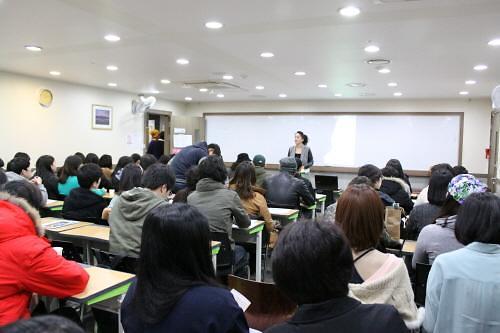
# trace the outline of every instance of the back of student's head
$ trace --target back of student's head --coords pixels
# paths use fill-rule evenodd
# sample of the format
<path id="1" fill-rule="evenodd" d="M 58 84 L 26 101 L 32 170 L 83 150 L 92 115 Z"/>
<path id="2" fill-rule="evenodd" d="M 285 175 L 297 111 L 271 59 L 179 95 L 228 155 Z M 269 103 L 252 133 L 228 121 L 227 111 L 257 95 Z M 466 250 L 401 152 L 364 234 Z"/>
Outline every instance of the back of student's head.
<path id="1" fill-rule="evenodd" d="M 428 202 L 434 205 L 441 206 L 445 203 L 447 195 L 448 190 L 448 186 L 450 182 L 453 178 L 453 174 L 447 169 L 443 168 L 434 171 L 430 178 L 428 192 Z"/>
<path id="2" fill-rule="evenodd" d="M 397 175 L 393 177 L 396 177 L 402 179 L 406 178 L 400 161 L 397 159 L 391 159 L 386 163 L 386 167 L 391 167 L 395 169 L 397 173 Z"/>
<path id="3" fill-rule="evenodd" d="M 13 158 L 22 158 L 27 159 L 30 163 L 31 158 L 27 153 L 23 152 L 19 152 L 15 153 L 15 154 Z"/>
<path id="4" fill-rule="evenodd" d="M 0 333 L 84 333 L 84 330 L 71 320 L 60 316 L 50 315 L 46 315 L 42 316 L 38 316 L 28 319 L 20 320 L 7 326 L 0 328 Z"/>
<path id="5" fill-rule="evenodd" d="M 381 170 L 383 176 L 389 178 L 400 178 L 399 175 L 398 171 L 394 168 L 389 166 L 387 166 L 382 169 Z"/>
<path id="6" fill-rule="evenodd" d="M 152 210 L 146 218 L 143 224 L 137 284 L 137 288 L 132 302 L 140 318 L 147 323 L 157 323 L 166 316 L 188 289 L 196 285 L 213 284 L 214 271 L 211 259 L 210 233 L 207 218 L 194 207 L 185 204 L 161 205 Z"/>
<path id="7" fill-rule="evenodd" d="M 199 173 L 198 166 L 192 166 L 187 170 L 185 174 L 186 178 L 186 184 L 187 188 L 191 191 L 194 191 L 198 182 L 200 178 Z"/>
<path id="8" fill-rule="evenodd" d="M 141 167 L 134 163 L 129 163 L 124 167 L 120 177 L 119 188 L 119 193 L 124 192 L 132 189 L 136 187 L 140 187 L 141 185 L 143 172 Z"/>
<path id="9" fill-rule="evenodd" d="M 0 169 L 4 167 L 4 163 L 3 159 L 0 158 Z"/>
<path id="10" fill-rule="evenodd" d="M 140 162 L 140 164 L 143 169 L 144 170 L 146 171 L 150 166 L 158 162 L 155 156 L 151 154 L 145 154 L 141 157 Z"/>
<path id="11" fill-rule="evenodd" d="M 77 176 L 78 170 L 78 169 L 82 163 L 83 163 L 81 158 L 80 157 L 76 155 L 72 155 L 72 156 L 67 157 L 64 163 L 63 168 L 61 173 L 60 182 L 65 184 L 69 176 Z"/>
<path id="12" fill-rule="evenodd" d="M 0 188 L 1 190 L 1 186 L 7 182 L 7 176 L 6 176 L 4 171 L 1 168 L 0 171 Z"/>
<path id="13" fill-rule="evenodd" d="M 128 164 L 131 163 L 135 163 L 131 157 L 129 156 L 121 156 L 119 159 L 117 164 L 115 168 L 115 171 L 119 170 L 123 168 Z"/>
<path id="14" fill-rule="evenodd" d="M 433 165 L 430 170 L 431 174 L 431 175 L 435 172 L 439 170 L 444 169 L 452 173 L 453 173 L 453 168 L 450 164 L 446 163 L 441 163 L 439 164 Z"/>
<path id="15" fill-rule="evenodd" d="M 348 187 L 342 194 L 338 201 L 335 218 L 336 223 L 340 226 L 349 240 L 352 248 L 357 251 L 363 250 L 376 246 L 382 233 L 385 215 L 385 211 L 384 206 L 377 192 L 372 188 L 366 185 L 354 185 Z"/>
<path id="16" fill-rule="evenodd" d="M 303 221 L 299 221 L 288 226 L 282 231 L 272 255 L 272 267 L 273 277 L 277 287 L 281 290 L 291 299 L 299 304 L 307 304 L 324 302 L 335 298 L 348 296 L 348 283 L 351 277 L 353 262 L 351 250 L 342 232 L 335 224 L 325 221 L 314 223 Z"/>
<path id="17" fill-rule="evenodd" d="M 99 163 L 99 157 L 94 153 L 88 153 L 84 160 L 84 164 L 92 163 L 97 164 Z"/>
<path id="18" fill-rule="evenodd" d="M 368 178 L 369 178 L 372 183 L 372 187 L 374 187 L 381 178 L 382 177 L 382 173 L 380 169 L 374 165 L 370 164 L 366 164 L 359 168 L 358 172 L 358 176 L 364 176 Z"/>
<path id="19" fill-rule="evenodd" d="M 141 158 L 141 155 L 137 153 L 133 153 L 131 156 L 131 157 L 133 161 L 133 163 L 135 163 L 140 162 Z"/>
<path id="20" fill-rule="evenodd" d="M 77 174 L 78 184 L 79 182 L 80 187 L 87 189 L 91 188 L 93 184 L 99 181 L 102 175 L 102 171 L 100 167 L 96 164 L 92 163 L 88 163 L 80 167 Z"/>
<path id="21" fill-rule="evenodd" d="M 473 242 L 477 242 L 500 245 L 500 199 L 495 194 L 489 193 L 476 193 L 469 196 L 459 210 L 455 227 L 455 234 L 458 241 L 465 245 L 467 245 Z"/>
<path id="22" fill-rule="evenodd" d="M 146 188 L 153 190 L 155 190 L 165 185 L 167 189 L 170 190 L 174 187 L 175 183 L 175 173 L 171 170 L 169 166 L 157 163 L 152 165 L 146 170 L 144 172 L 142 179 L 142 185 Z"/>
<path id="23" fill-rule="evenodd" d="M 253 198 L 255 194 L 252 187 L 256 182 L 256 177 L 255 168 L 251 162 L 245 161 L 238 165 L 238 167 L 236 168 L 234 176 L 230 183 L 230 184 L 235 186 L 235 190 L 238 194 L 240 198 L 245 200 Z"/>
<path id="24" fill-rule="evenodd" d="M 368 177 L 364 176 L 357 176 L 351 180 L 348 185 L 348 186 L 355 185 L 359 185 L 363 184 L 364 185 L 371 186 L 372 184 L 371 180 Z"/>
<path id="25" fill-rule="evenodd" d="M 221 156 L 221 149 L 219 145 L 214 143 L 210 143 L 212 144 L 208 144 L 207 148 L 209 153 L 209 155 L 214 155 Z"/>
<path id="26" fill-rule="evenodd" d="M 13 172 L 20 175 L 21 174 L 23 170 L 28 170 L 30 166 L 30 161 L 27 159 L 23 157 L 16 157 L 7 163 L 7 171 Z"/>
<path id="27" fill-rule="evenodd" d="M 227 176 L 227 171 L 223 161 L 220 157 L 215 155 L 211 155 L 206 158 L 199 164 L 198 169 L 200 179 L 209 178 L 217 182 L 225 183 Z"/>
<path id="28" fill-rule="evenodd" d="M 112 160 L 112 156 L 108 154 L 103 154 L 100 158 L 98 164 L 101 168 L 107 168 L 112 169 L 112 164 L 113 166 Z"/>
<path id="29" fill-rule="evenodd" d="M 469 196 L 475 193 L 480 193 L 487 192 L 488 190 L 487 186 L 478 179 L 472 175 L 466 174 L 460 174 L 452 179 L 448 185 L 447 198 L 443 205 L 437 218 L 443 218 L 451 216 L 457 214 L 460 207 L 465 201 Z"/>
<path id="30" fill-rule="evenodd" d="M 2 191 L 6 192 L 14 196 L 22 198 L 26 200 L 30 205 L 36 209 L 40 208 L 42 200 L 42 196 L 40 190 L 32 183 L 27 181 L 21 180 L 13 181 L 6 183 L 3 187 Z"/>
<path id="31" fill-rule="evenodd" d="M 54 164 L 55 160 L 56 159 L 52 156 L 48 155 L 41 155 L 36 162 L 36 175 L 42 177 L 40 178 L 44 178 L 44 175 L 51 174 L 53 174 L 52 165 Z"/>
<path id="32" fill-rule="evenodd" d="M 85 155 L 84 154 L 80 152 L 76 152 L 74 155 L 74 156 L 78 156 L 82 161 L 82 163 L 83 163 L 85 159 Z"/>
<path id="33" fill-rule="evenodd" d="M 453 175 L 456 176 L 464 174 L 468 174 L 469 173 L 467 169 L 463 166 L 459 165 L 453 167 Z"/>
<path id="34" fill-rule="evenodd" d="M 159 163 L 167 165 L 170 160 L 170 157 L 167 155 L 161 155 L 158 160 L 158 164 Z"/>

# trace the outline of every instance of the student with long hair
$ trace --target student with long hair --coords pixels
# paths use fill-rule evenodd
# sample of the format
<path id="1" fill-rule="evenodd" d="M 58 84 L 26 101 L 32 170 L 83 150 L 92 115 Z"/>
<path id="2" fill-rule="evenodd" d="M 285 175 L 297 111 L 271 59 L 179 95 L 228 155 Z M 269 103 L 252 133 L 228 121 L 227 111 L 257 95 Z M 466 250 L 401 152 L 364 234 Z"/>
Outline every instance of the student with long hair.
<path id="1" fill-rule="evenodd" d="M 48 198 L 56 200 L 59 199 L 58 184 L 58 179 L 56 175 L 57 167 L 55 162 L 55 158 L 49 155 L 44 155 L 39 157 L 36 163 L 36 171 L 35 176 L 41 177 L 42 182 L 46 189 L 48 194 Z"/>
<path id="2" fill-rule="evenodd" d="M 137 279 L 130 287 L 122 305 L 122 324 L 127 333 L 171 332 L 210 333 L 230 333 L 248 332 L 248 326 L 242 310 L 238 306 L 230 292 L 216 283 L 213 265 L 211 261 L 210 233 L 207 219 L 195 208 L 182 203 L 158 207 L 151 211 L 144 221 Z"/>
<path id="3" fill-rule="evenodd" d="M 72 189 L 79 187 L 77 178 L 78 168 L 83 164 L 82 160 L 79 156 L 73 155 L 66 158 L 59 179 L 58 190 L 59 194 L 63 196 L 67 196 Z"/>
<path id="4" fill-rule="evenodd" d="M 121 177 L 121 173 L 123 172 L 123 168 L 128 164 L 131 163 L 135 163 L 133 158 L 129 156 L 121 156 L 118 161 L 118 162 L 111 175 L 111 181 L 114 189 L 117 191 L 119 190 L 119 185 Z M 139 165 L 138 163 L 135 164 Z"/>

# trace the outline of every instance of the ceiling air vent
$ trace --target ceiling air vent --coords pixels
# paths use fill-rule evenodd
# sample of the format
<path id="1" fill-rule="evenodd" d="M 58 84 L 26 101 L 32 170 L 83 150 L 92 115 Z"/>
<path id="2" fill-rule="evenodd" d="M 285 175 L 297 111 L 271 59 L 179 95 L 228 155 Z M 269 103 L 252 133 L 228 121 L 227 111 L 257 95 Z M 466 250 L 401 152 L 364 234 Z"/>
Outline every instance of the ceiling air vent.
<path id="1" fill-rule="evenodd" d="M 241 87 L 235 84 L 226 82 L 225 81 L 211 80 L 201 80 L 199 81 L 194 81 L 182 82 L 183 87 L 186 88 L 192 88 L 196 89 L 205 88 L 209 90 L 219 91 L 226 90 L 224 91 L 231 90 L 243 90 Z"/>
<path id="2" fill-rule="evenodd" d="M 366 60 L 366 63 L 370 65 L 387 65 L 391 63 L 391 61 L 387 59 L 368 59 L 370 60 Z"/>

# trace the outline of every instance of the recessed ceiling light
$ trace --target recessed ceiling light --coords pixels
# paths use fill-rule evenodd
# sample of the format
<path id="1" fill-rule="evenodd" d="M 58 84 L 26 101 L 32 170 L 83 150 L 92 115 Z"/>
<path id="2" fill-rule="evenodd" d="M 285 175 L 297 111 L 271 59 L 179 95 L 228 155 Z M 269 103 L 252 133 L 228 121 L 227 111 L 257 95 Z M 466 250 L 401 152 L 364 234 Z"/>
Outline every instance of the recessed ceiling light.
<path id="1" fill-rule="evenodd" d="M 274 57 L 274 54 L 271 52 L 262 52 L 260 55 L 261 57 L 266 58 L 270 58 Z"/>
<path id="2" fill-rule="evenodd" d="M 188 59 L 182 58 L 180 58 L 176 60 L 176 63 L 182 65 L 186 65 L 190 63 Z"/>
<path id="3" fill-rule="evenodd" d="M 169 84 L 172 82 L 170 80 L 166 79 L 162 79 L 160 82 L 163 84 Z"/>
<path id="4" fill-rule="evenodd" d="M 111 34 L 109 34 L 105 36 L 104 35 L 104 39 L 110 42 L 115 42 L 120 41 L 121 38 L 119 36 Z"/>
<path id="5" fill-rule="evenodd" d="M 224 98 L 224 94 L 219 93 L 218 95 L 217 93 L 217 97 L 220 98 Z"/>
<path id="6" fill-rule="evenodd" d="M 345 85 L 347 85 L 347 86 L 355 88 L 358 87 L 365 87 L 366 85 L 365 83 L 359 82 L 352 82 Z"/>
<path id="7" fill-rule="evenodd" d="M 260 90 L 264 90 L 264 86 L 261 85 L 257 85 L 255 88 L 255 89 Z"/>
<path id="8" fill-rule="evenodd" d="M 319 83 L 318 88 L 326 88 L 329 87 L 325 84 L 320 84 Z"/>
<path id="9" fill-rule="evenodd" d="M 466 83 L 464 84 L 469 85 L 475 85 L 477 82 L 474 80 L 468 80 L 464 82 Z"/>
<path id="10" fill-rule="evenodd" d="M 462 95 L 469 95 L 469 92 L 467 91 L 460 91 L 459 94 Z"/>
<path id="11" fill-rule="evenodd" d="M 483 71 L 489 68 L 488 67 L 488 66 L 483 64 L 479 64 L 479 65 L 474 66 L 474 70 L 479 71 Z"/>
<path id="12" fill-rule="evenodd" d="M 396 92 L 392 95 L 396 97 L 401 97 L 403 94 L 400 92 Z"/>
<path id="13" fill-rule="evenodd" d="M 117 83 L 116 83 L 111 82 L 107 84 L 109 87 L 117 87 Z"/>
<path id="14" fill-rule="evenodd" d="M 280 93 L 278 96 L 281 98 L 286 98 L 287 96 L 288 95 L 284 93 Z"/>
<path id="15" fill-rule="evenodd" d="M 398 85 L 399 84 L 395 82 L 391 82 L 387 84 L 389 87 L 397 87 Z"/>
<path id="16" fill-rule="evenodd" d="M 488 45 L 496 47 L 496 46 L 500 46 L 500 38 L 495 38 L 497 39 L 490 40 L 488 43 Z"/>
<path id="17" fill-rule="evenodd" d="M 302 71 L 298 71 L 294 73 L 294 75 L 299 76 L 305 76 L 306 74 L 307 73 Z"/>
<path id="18" fill-rule="evenodd" d="M 380 51 L 380 48 L 376 45 L 371 44 L 371 45 L 366 46 L 364 49 L 365 52 L 370 53 L 375 53 Z"/>
<path id="19" fill-rule="evenodd" d="M 149 93 L 154 94 L 158 94 L 161 92 L 157 90 L 151 90 L 151 92 Z"/>
<path id="20" fill-rule="evenodd" d="M 185 97 L 185 99 L 184 97 L 185 101 L 192 101 L 192 98 L 190 97 Z"/>
<path id="21" fill-rule="evenodd" d="M 215 21 L 205 22 L 205 27 L 209 29 L 219 29 L 223 27 L 223 24 L 219 22 Z"/>
<path id="22" fill-rule="evenodd" d="M 391 72 L 392 71 L 388 68 L 382 68 L 378 69 L 378 72 L 382 74 L 387 74 Z"/>
<path id="23" fill-rule="evenodd" d="M 49 74 L 55 76 L 60 76 L 61 74 L 61 72 L 57 71 L 50 71 Z"/>
<path id="24" fill-rule="evenodd" d="M 361 11 L 360 10 L 359 8 L 352 6 L 348 6 L 340 9 L 339 8 L 339 12 L 342 16 L 349 17 L 353 17 L 359 15 Z"/>
<path id="25" fill-rule="evenodd" d="M 228 74 L 225 75 L 224 74 L 222 78 L 225 80 L 232 80 L 233 78 L 233 76 Z"/>
<path id="26" fill-rule="evenodd" d="M 334 96 L 337 97 L 342 97 L 342 94 L 340 93 L 335 93 Z"/>
<path id="27" fill-rule="evenodd" d="M 33 52 L 40 52 L 42 51 L 42 47 L 34 45 L 27 45 L 23 47 L 25 47 L 25 49 L 26 49 Z"/>
<path id="28" fill-rule="evenodd" d="M 118 67 L 114 65 L 108 65 L 106 68 L 107 70 L 112 71 L 117 71 L 118 69 Z"/>
<path id="29" fill-rule="evenodd" d="M 209 90 L 206 88 L 200 88 L 199 91 L 202 92 L 206 92 Z"/>

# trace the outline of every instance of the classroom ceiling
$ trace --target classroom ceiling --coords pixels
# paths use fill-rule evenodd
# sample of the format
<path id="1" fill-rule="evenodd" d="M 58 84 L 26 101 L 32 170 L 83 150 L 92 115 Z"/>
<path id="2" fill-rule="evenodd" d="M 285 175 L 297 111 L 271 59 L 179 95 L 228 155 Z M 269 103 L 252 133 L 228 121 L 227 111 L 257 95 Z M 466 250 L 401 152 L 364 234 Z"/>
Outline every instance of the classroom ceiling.
<path id="1" fill-rule="evenodd" d="M 141 0 L 0 0 L 0 70 L 146 95 L 157 93 L 158 97 L 180 101 L 190 96 L 193 101 L 229 101 L 295 99 L 451 98 L 486 97 L 500 81 L 500 46 L 489 46 L 488 41 L 500 37 L 500 0 L 231 0 Z M 368 59 L 386 59 L 392 62 L 386 66 L 392 72 L 385 74 L 379 73 L 376 65 L 366 64 Z M 348 5 L 357 6 L 362 12 L 356 17 L 342 17 L 338 10 Z M 224 26 L 217 30 L 206 29 L 205 22 L 220 21 Z M 376 53 L 366 53 L 364 48 L 373 43 L 381 49 Z M 117 42 L 105 41 L 104 35 L 116 34 L 122 39 Z M 40 52 L 27 51 L 25 45 L 37 45 L 44 49 Z M 472 68 L 479 64 L 487 64 L 488 70 L 476 71 Z M 189 65 L 180 65 L 175 62 L 180 58 L 189 59 Z M 274 58 L 264 58 L 259 55 L 264 52 L 273 52 Z M 364 83 L 365 87 L 349 87 L 348 83 Z M 119 69 L 111 72 L 105 68 L 111 64 Z M 225 74 L 233 75 L 233 80 L 223 80 Z M 473 86 L 464 83 L 468 80 L 477 81 Z M 161 84 L 162 79 L 169 79 L 171 84 Z M 51 70 L 60 72 L 59 76 L 50 75 Z M 390 82 L 396 82 L 398 87 L 388 87 Z M 107 83 L 116 83 L 117 87 L 109 87 Z M 294 75 L 301 70 L 307 75 Z M 208 92 L 200 92 L 199 88 L 207 88 Z M 403 96 L 395 97 L 395 92 L 401 92 Z M 470 94 L 460 95 L 464 90 Z"/>

